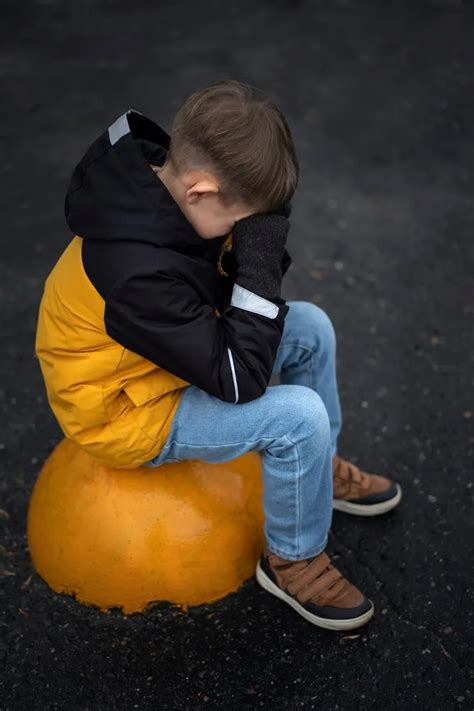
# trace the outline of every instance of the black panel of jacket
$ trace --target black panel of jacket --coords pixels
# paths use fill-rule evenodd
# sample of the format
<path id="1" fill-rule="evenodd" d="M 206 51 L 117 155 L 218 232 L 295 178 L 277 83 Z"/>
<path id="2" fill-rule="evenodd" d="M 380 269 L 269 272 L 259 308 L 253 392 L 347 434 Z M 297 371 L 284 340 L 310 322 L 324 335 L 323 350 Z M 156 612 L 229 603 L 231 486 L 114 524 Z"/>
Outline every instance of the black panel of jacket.
<path id="1" fill-rule="evenodd" d="M 148 164 L 162 165 L 166 160 L 170 137 L 161 127 L 138 112 L 131 110 L 121 117 L 92 144 L 74 171 L 65 201 L 66 219 L 72 231 L 83 238 L 82 259 L 87 276 L 105 301 L 104 325 L 107 332 L 118 343 L 222 400 L 234 403 L 243 403 L 261 396 L 269 383 L 288 308 L 283 297 L 270 301 L 258 295 L 258 282 L 252 291 L 238 289 L 238 268 L 231 250 L 224 253 L 221 264 L 229 276 L 223 276 L 217 269 L 217 257 L 228 235 L 209 240 L 201 239 L 164 184 Z M 284 273 L 292 262 L 286 250 L 281 267 Z"/>

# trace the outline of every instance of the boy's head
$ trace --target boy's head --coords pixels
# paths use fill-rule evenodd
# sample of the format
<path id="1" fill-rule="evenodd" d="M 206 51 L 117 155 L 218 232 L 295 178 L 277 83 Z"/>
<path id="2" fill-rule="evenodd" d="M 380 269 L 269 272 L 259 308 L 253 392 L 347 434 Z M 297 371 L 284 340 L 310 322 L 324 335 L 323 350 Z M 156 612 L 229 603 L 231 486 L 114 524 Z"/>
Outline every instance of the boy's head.
<path id="1" fill-rule="evenodd" d="M 155 171 L 171 193 L 188 220 L 203 239 L 210 239 L 224 235 L 231 231 L 236 221 L 251 214 L 273 212 L 292 199 L 298 180 L 299 168 L 292 136 L 286 120 L 279 108 L 258 88 L 233 80 L 218 81 L 208 87 L 189 96 L 175 116 L 167 160 L 163 167 L 153 166 Z"/>

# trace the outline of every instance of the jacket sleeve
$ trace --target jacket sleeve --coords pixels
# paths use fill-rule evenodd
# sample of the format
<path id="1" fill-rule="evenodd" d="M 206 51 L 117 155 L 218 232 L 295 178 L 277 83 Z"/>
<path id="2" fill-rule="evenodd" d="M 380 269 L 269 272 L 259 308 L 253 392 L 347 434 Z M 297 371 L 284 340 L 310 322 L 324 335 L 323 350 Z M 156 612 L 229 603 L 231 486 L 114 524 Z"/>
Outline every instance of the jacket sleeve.
<path id="1" fill-rule="evenodd" d="M 231 300 L 232 296 L 233 285 L 238 278 L 238 267 L 235 259 L 234 258 L 232 250 L 229 250 L 224 253 L 222 257 L 222 263 L 226 276 L 220 278 L 219 310 L 223 311 L 225 304 Z M 282 277 L 284 276 L 293 262 L 292 258 L 287 249 L 285 247 L 283 254 L 281 263 L 282 273 Z"/>
<path id="2" fill-rule="evenodd" d="M 159 267 L 142 270 L 114 285 L 107 298 L 104 317 L 107 332 L 114 340 L 188 382 L 224 401 L 235 403 L 245 403 L 263 395 L 270 381 L 277 349 L 281 339 L 288 306 L 282 297 L 271 301 L 234 283 L 231 300 L 218 318 L 214 305 L 206 303 L 204 294 L 200 291 L 198 279 L 193 280 L 189 270 L 183 273 L 176 253 L 163 251 Z"/>

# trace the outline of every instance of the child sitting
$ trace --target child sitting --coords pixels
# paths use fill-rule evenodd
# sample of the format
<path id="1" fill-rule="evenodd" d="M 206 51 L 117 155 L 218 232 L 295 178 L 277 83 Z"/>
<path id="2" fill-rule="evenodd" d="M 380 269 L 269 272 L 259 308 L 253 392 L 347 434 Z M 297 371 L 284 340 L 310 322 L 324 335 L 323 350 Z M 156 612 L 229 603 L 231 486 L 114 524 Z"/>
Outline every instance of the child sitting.
<path id="1" fill-rule="evenodd" d="M 64 433 L 95 458 L 112 467 L 156 466 L 189 458 L 223 463 L 254 449 L 261 452 L 264 487 L 263 501 L 266 545 L 256 569 L 257 581 L 313 624 L 342 631 L 363 625 L 373 616 L 374 605 L 334 567 L 325 551 L 333 508 L 367 517 L 390 510 L 400 502 L 401 488 L 384 477 L 368 474 L 338 455 L 337 440 L 342 423 L 336 380 L 335 333 L 327 314 L 313 303 L 282 299 L 281 280 L 292 261 L 286 247 L 292 199 L 298 183 L 298 163 L 290 129 L 280 109 L 259 89 L 236 81 L 221 81 L 191 95 L 176 114 L 171 134 L 138 112 L 129 110 L 94 141 L 74 171 L 65 204 L 67 222 L 74 236 L 46 280 L 39 312 L 36 349 L 52 409 Z M 268 386 L 272 373 L 280 373 L 280 384 Z"/>

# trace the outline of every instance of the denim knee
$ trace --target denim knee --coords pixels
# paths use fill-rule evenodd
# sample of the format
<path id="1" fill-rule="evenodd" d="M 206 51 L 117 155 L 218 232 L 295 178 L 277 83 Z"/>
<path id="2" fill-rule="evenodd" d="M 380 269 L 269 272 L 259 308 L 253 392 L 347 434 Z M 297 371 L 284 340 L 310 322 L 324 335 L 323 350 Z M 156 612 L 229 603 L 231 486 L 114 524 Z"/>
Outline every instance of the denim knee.
<path id="1" fill-rule="evenodd" d="M 301 313 L 301 320 L 304 325 L 306 335 L 313 337 L 317 342 L 320 349 L 332 351 L 336 346 L 336 336 L 334 327 L 330 318 L 326 312 L 320 307 L 312 302 L 304 301 L 299 301 L 297 307 Z"/>
<path id="2" fill-rule="evenodd" d="M 316 436 L 322 445 L 330 441 L 330 423 L 328 413 L 325 405 L 319 394 L 311 388 L 301 385 L 287 385 L 277 386 L 285 389 L 285 397 L 282 408 L 289 420 L 291 428 L 289 433 L 290 439 L 292 436 L 291 432 L 296 433 L 298 439 L 308 436 Z"/>

